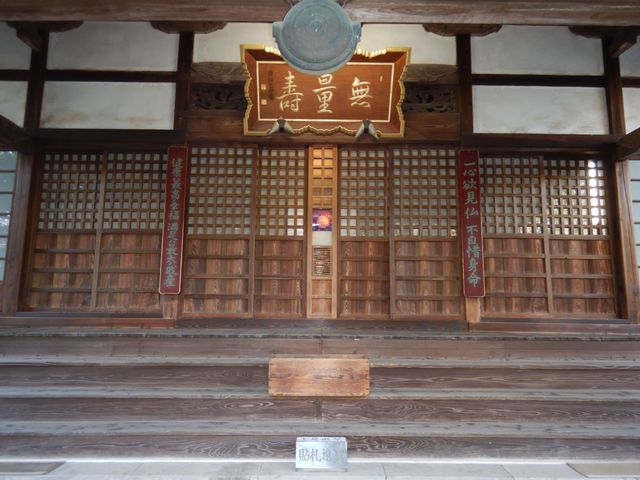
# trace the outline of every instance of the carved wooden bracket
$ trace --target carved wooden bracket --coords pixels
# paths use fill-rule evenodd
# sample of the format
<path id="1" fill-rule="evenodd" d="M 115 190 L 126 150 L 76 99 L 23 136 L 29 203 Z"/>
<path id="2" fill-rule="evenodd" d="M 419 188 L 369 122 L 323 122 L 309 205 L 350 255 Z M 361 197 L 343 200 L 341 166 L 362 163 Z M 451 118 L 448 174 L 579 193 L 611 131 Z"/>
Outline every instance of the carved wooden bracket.
<path id="1" fill-rule="evenodd" d="M 24 152 L 30 151 L 32 147 L 29 134 L 22 128 L 12 122 L 4 116 L 0 115 L 0 147 L 12 149 Z"/>
<path id="2" fill-rule="evenodd" d="M 423 24 L 423 28 L 428 32 L 443 36 L 453 36 L 465 34 L 481 37 L 499 31 L 503 26 L 499 24 L 446 24 L 435 23 L 431 24 Z"/>
<path id="3" fill-rule="evenodd" d="M 71 21 L 69 22 L 7 22 L 9 26 L 16 30 L 16 34 L 19 39 L 33 50 L 40 52 L 44 44 L 44 40 L 42 36 L 41 32 L 63 32 L 77 28 L 84 22 L 80 21 Z"/>
<path id="4" fill-rule="evenodd" d="M 151 24 L 153 28 L 166 33 L 194 32 L 193 33 L 205 34 L 220 30 L 226 26 L 226 22 L 201 22 L 193 21 L 195 22 L 181 21 L 152 21 Z"/>
<path id="5" fill-rule="evenodd" d="M 638 36 L 640 35 L 640 27 L 620 27 L 576 26 L 572 26 L 568 28 L 574 34 L 588 38 L 611 38 L 607 52 L 611 58 L 617 58 L 623 53 L 637 43 Z"/>

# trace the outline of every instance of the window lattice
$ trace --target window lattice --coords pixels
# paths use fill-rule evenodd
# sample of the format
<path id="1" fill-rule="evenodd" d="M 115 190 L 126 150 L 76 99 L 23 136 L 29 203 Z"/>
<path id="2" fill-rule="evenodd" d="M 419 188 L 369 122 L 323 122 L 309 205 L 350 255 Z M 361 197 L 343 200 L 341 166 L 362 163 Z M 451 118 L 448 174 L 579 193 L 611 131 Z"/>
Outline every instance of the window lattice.
<path id="1" fill-rule="evenodd" d="M 548 198 L 548 215 L 550 227 L 550 233 L 554 235 L 608 235 L 608 227 L 606 193 L 606 176 L 604 162 L 593 160 L 552 160 L 547 160 L 546 167 Z"/>
<path id="2" fill-rule="evenodd" d="M 263 148 L 258 159 L 257 180 L 257 236 L 304 236 L 305 214 L 304 210 L 305 196 L 305 149 L 279 149 Z"/>
<path id="3" fill-rule="evenodd" d="M 393 221 L 393 236 L 420 237 L 455 236 L 457 232 L 456 189 L 456 151 L 451 149 L 435 149 L 406 147 L 392 149 Z"/>
<path id="4" fill-rule="evenodd" d="M 107 155 L 103 224 L 103 229 L 161 229 L 164 204 L 164 196 L 166 164 L 166 155 L 158 153 L 112 153 Z"/>
<path id="5" fill-rule="evenodd" d="M 101 154 L 73 153 L 52 153 L 45 155 L 44 160 L 38 226 L 39 230 L 94 230 L 96 226 Z"/>
<path id="6" fill-rule="evenodd" d="M 537 157 L 483 157 L 481 161 L 481 188 L 484 207 L 484 216 L 483 221 L 484 231 L 489 234 L 542 234 L 544 225 L 540 167 L 541 158 Z"/>
<path id="7" fill-rule="evenodd" d="M 344 237 L 387 237 L 386 207 L 386 165 L 387 149 L 377 149 L 360 150 L 352 149 L 342 149 L 340 156 L 341 160 L 340 191 L 341 198 L 340 213 L 340 235 Z"/>
<path id="8" fill-rule="evenodd" d="M 251 147 L 213 147 L 211 148 L 193 148 L 191 155 L 188 231 L 190 235 L 251 235 L 251 213 L 252 181 L 255 149 Z"/>

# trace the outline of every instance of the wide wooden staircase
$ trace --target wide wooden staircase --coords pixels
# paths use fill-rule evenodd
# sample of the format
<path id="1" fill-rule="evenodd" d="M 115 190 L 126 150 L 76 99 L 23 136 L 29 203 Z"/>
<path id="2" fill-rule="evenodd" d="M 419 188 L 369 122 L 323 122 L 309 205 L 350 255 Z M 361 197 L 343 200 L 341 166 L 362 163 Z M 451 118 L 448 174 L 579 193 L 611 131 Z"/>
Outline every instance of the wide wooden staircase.
<path id="1" fill-rule="evenodd" d="M 640 334 L 621 334 L 605 338 L 575 335 L 552 336 L 488 333 L 441 333 L 387 326 L 384 330 L 364 325 L 320 323 L 293 324 L 217 324 L 217 328 L 169 330 L 60 328 L 0 329 L 0 456 L 4 458 L 170 457 L 203 458 L 293 458 L 296 436 L 332 435 L 347 436 L 351 457 L 386 458 L 535 458 L 627 460 L 640 458 Z M 363 354 L 371 363 L 371 394 L 365 398 L 270 398 L 267 391 L 269 358 L 278 354 L 308 355 Z"/>

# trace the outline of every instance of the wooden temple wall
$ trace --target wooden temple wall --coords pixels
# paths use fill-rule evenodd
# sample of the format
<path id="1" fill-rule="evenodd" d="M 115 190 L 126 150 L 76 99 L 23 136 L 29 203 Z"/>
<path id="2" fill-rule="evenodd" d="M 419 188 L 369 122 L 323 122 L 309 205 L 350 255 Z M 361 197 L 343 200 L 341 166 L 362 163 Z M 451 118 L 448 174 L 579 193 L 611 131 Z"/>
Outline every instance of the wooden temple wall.
<path id="1" fill-rule="evenodd" d="M 461 264 L 456 197 L 456 148 L 412 145 L 383 147 L 353 146 L 338 148 L 338 213 L 335 227 L 338 231 L 338 317 L 346 319 L 463 319 L 465 313 L 461 285 Z M 483 317 L 536 317 L 617 318 L 615 252 L 610 229 L 608 175 L 602 159 L 546 157 L 533 153 L 529 155 L 485 155 L 481 157 L 486 295 L 482 302 Z M 185 317 L 305 317 L 308 274 L 307 255 L 307 150 L 301 147 L 215 146 L 193 146 L 191 156 L 183 280 L 179 315 Z M 165 153 L 63 152 L 50 152 L 43 156 L 29 260 L 28 289 L 25 299 L 26 311 L 146 314 L 160 313 L 158 283 L 166 157 Z"/>
<path id="2" fill-rule="evenodd" d="M 184 143 L 191 151 L 182 290 L 172 315 L 181 318 L 305 318 L 312 303 L 342 319 L 420 319 L 477 321 L 481 319 L 637 319 L 637 239 L 630 227 L 637 215 L 637 167 L 617 160 L 611 148 L 626 130 L 638 128 L 639 46 L 615 60 L 606 54 L 606 40 L 579 37 L 562 27 L 509 27 L 485 37 L 428 35 L 429 48 L 416 48 L 406 80 L 404 139 L 355 139 L 341 133 L 329 136 L 275 134 L 257 141 L 241 134 L 245 102 L 236 54 L 227 59 L 216 45 L 225 38 L 224 29 L 208 35 L 163 34 L 144 24 L 115 23 L 52 33 L 42 53 L 23 48 L 9 27 L 0 26 L 0 38 L 13 45 L 14 58 L 0 60 L 0 113 L 35 134 L 37 149 L 16 156 L 16 166 L 0 166 L 0 263 L 17 281 L 0 289 L 4 313 L 63 313 L 161 316 L 165 310 L 158 289 L 167 146 Z M 456 154 L 461 147 L 480 150 L 486 296 L 479 301 L 462 295 L 460 228 L 456 200 Z M 335 255 L 331 281 L 312 281 L 311 220 L 314 166 L 310 151 L 317 145 L 333 152 Z M 403 43 L 426 34 L 420 26 L 405 29 Z M 124 44 L 134 45 L 129 62 L 120 55 Z M 143 47 L 150 42 L 162 46 L 148 55 Z M 530 55 L 533 44 L 546 55 Z M 232 26 L 248 34 L 252 26 Z"/>

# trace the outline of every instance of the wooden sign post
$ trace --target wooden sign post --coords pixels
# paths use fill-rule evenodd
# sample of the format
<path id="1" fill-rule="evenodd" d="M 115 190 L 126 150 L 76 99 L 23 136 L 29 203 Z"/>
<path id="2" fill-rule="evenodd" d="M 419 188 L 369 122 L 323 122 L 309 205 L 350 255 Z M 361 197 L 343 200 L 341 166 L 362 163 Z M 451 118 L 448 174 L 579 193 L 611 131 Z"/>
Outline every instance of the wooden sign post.
<path id="1" fill-rule="evenodd" d="M 463 291 L 465 297 L 484 297 L 485 293 L 483 256 L 482 207 L 479 168 L 479 153 L 475 150 L 462 150 L 459 152 L 458 171 L 457 198 L 460 221 L 462 257 L 463 263 Z"/>
<path id="2" fill-rule="evenodd" d="M 164 217 L 161 256 L 161 267 L 159 293 L 175 295 L 180 294 L 185 222 L 185 208 L 188 177 L 188 148 L 184 146 L 170 146 L 168 152 L 168 160 L 166 178 Z"/>

